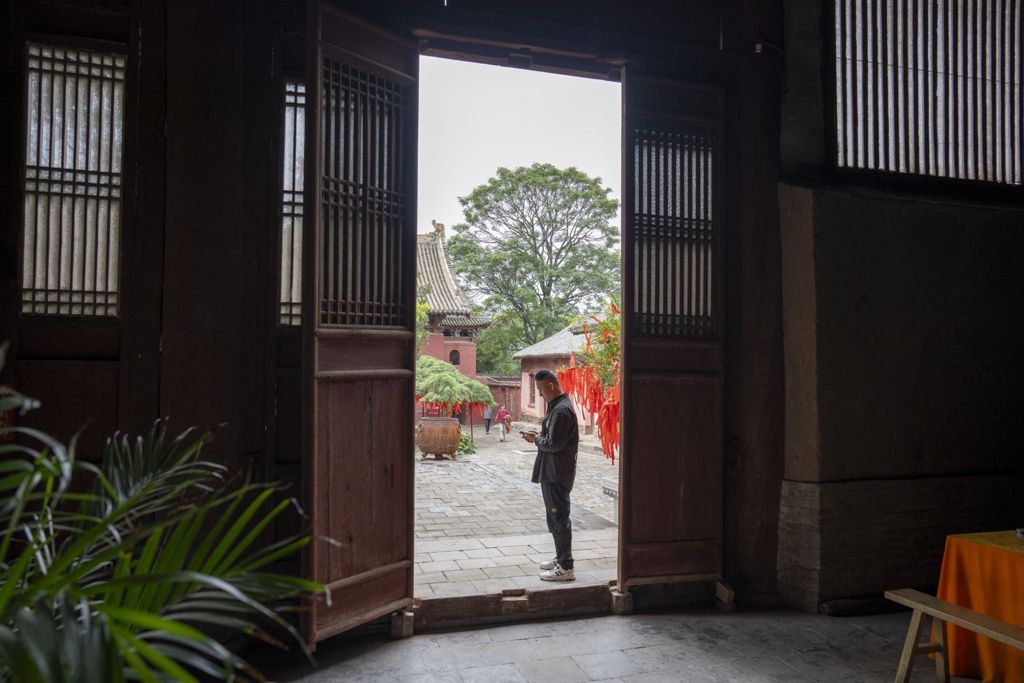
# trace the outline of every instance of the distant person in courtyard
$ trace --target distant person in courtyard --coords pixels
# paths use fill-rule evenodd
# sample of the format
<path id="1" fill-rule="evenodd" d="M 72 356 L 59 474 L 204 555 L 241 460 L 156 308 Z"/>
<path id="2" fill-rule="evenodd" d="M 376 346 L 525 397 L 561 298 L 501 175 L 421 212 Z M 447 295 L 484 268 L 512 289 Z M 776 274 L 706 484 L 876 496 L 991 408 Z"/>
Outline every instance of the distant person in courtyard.
<path id="1" fill-rule="evenodd" d="M 533 470 L 532 481 L 541 485 L 548 527 L 554 538 L 556 557 L 541 563 L 541 579 L 547 581 L 571 581 L 575 579 L 574 564 L 571 547 L 572 537 L 570 514 L 570 495 L 575 478 L 579 439 L 578 424 L 575 410 L 568 396 L 562 392 L 557 376 L 550 369 L 543 369 L 535 374 L 536 385 L 548 408 L 539 432 L 525 431 L 521 434 L 526 441 L 537 446 L 537 454 Z"/>
<path id="2" fill-rule="evenodd" d="M 484 409 L 482 415 L 484 422 L 485 429 L 485 433 L 488 434 L 490 429 L 494 413 L 491 405 L 487 405 Z"/>
<path id="3" fill-rule="evenodd" d="M 509 413 L 504 404 L 502 404 L 497 412 L 496 417 L 498 428 L 499 438 L 501 441 L 505 441 L 506 432 L 511 428 L 508 426 Z"/>

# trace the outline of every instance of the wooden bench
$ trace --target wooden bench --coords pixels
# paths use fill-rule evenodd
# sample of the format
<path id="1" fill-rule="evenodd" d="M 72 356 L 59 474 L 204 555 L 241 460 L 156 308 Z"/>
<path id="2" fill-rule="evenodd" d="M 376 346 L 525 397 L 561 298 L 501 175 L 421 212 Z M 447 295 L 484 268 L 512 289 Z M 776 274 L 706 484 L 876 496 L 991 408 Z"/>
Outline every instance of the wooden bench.
<path id="1" fill-rule="evenodd" d="M 913 589 L 898 589 L 884 593 L 887 599 L 912 609 L 913 611 L 895 679 L 897 683 L 907 683 L 910 679 L 915 655 L 934 653 L 937 677 L 946 683 L 950 680 L 949 663 L 947 653 L 947 624 L 953 624 L 1018 649 L 1024 650 L 1024 629 L 1004 622 L 995 618 L 945 601 Z M 936 641 L 921 645 L 919 640 L 925 614 L 933 618 Z"/>

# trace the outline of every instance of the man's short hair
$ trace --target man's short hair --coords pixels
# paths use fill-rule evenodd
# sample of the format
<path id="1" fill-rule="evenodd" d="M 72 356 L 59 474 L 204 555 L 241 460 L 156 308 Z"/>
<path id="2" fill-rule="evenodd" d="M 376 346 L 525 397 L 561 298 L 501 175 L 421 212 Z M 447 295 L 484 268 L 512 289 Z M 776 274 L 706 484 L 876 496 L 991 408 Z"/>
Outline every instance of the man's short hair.
<path id="1" fill-rule="evenodd" d="M 542 369 L 535 373 L 535 381 L 539 382 L 544 381 L 553 381 L 557 384 L 559 383 L 557 375 L 551 370 L 546 368 Z"/>

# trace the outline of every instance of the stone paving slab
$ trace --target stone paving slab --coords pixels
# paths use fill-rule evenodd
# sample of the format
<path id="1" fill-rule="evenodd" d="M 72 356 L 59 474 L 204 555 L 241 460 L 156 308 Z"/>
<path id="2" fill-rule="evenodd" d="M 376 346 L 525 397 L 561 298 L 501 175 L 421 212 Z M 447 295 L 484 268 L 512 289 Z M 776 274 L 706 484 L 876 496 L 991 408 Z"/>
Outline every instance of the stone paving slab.
<path id="1" fill-rule="evenodd" d="M 516 624 L 468 630 L 421 634 L 399 641 L 380 636 L 343 636 L 320 643 L 314 668 L 293 652 L 277 658 L 265 671 L 274 680 L 290 683 L 445 681 L 450 683 L 497 682 L 596 681 L 726 683 L 762 683 L 769 681 L 800 683 L 881 683 L 893 680 L 909 617 L 908 613 L 864 617 L 834 618 L 781 610 L 723 614 L 710 610 L 685 613 L 609 616 Z M 912 679 L 914 683 L 935 681 L 934 667 L 927 657 L 918 657 Z"/>
<path id="2" fill-rule="evenodd" d="M 609 479 L 618 482 L 619 461 L 613 463 L 599 452 L 599 443 L 596 437 L 584 435 L 581 439 L 581 446 L 577 462 L 577 473 L 572 496 L 573 502 L 610 521 L 615 521 L 615 500 L 603 492 L 602 480 Z M 492 429 L 490 434 L 483 434 L 481 429 L 477 429 L 475 435 L 478 453 L 459 457 L 460 459 L 495 467 L 512 474 L 526 482 L 530 480 L 536 450 L 519 437 L 515 428 L 504 443 L 497 438 L 497 429 Z"/>
<path id="3" fill-rule="evenodd" d="M 613 500 L 601 493 L 600 482 L 613 468 L 602 456 L 581 452 L 571 514 L 574 532 L 575 583 L 541 583 L 538 564 L 554 555 L 554 542 L 547 529 L 539 486 L 528 481 L 532 473 L 533 453 L 518 453 L 525 444 L 511 440 L 501 444 L 494 431 L 488 436 L 477 430 L 478 453 L 451 460 L 417 460 L 416 471 L 415 534 L 415 595 L 424 598 L 496 593 L 509 588 L 558 588 L 591 583 L 604 583 L 615 577 L 618 530 L 613 521 Z M 591 501 L 601 512 L 590 509 L 582 501 Z"/>

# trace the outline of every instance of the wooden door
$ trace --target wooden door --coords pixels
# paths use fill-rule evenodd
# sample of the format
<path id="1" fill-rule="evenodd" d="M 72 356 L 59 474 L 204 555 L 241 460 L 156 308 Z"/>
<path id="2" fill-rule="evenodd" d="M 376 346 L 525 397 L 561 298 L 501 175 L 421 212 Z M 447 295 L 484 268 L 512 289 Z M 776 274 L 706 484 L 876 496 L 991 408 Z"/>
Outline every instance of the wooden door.
<path id="1" fill-rule="evenodd" d="M 6 12 L 0 37 L 6 47 L 0 66 L 8 84 L 0 115 L 7 123 L 0 137 L 0 196 L 5 218 L 0 223 L 0 343 L 11 343 L 0 380 L 41 401 L 41 409 L 9 417 L 18 425 L 46 431 L 64 442 L 78 434 L 78 458 L 99 461 L 107 438 L 116 431 L 145 432 L 158 414 L 163 244 L 164 134 L 145 125 L 145 121 L 165 118 L 163 96 L 146 96 L 162 88 L 165 66 L 163 11 L 154 5 L 100 8 L 97 3 L 75 3 L 55 12 L 41 12 L 30 3 L 17 3 Z"/>
<path id="2" fill-rule="evenodd" d="M 622 590 L 632 585 L 717 578 L 721 571 L 723 474 L 721 264 L 721 97 L 717 91 L 645 77 L 626 68 L 623 77 L 623 344 L 621 500 L 619 583 Z"/>
<path id="3" fill-rule="evenodd" d="M 330 586 L 330 604 L 318 601 L 307 614 L 307 635 L 312 643 L 407 606 L 413 599 L 413 407 L 417 86 L 418 55 L 414 45 L 315 1 L 310 8 L 307 74 L 306 165 L 306 215 L 311 217 L 304 238 L 305 261 L 303 290 L 304 478 L 314 534 L 333 541 L 315 540 L 306 557 L 307 575 Z"/>

